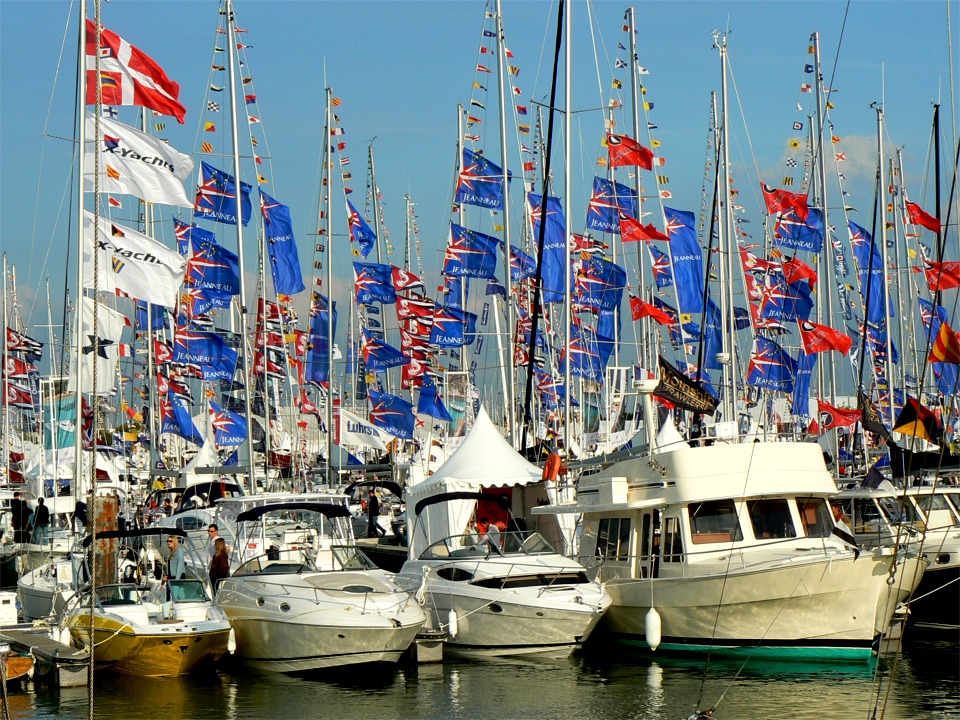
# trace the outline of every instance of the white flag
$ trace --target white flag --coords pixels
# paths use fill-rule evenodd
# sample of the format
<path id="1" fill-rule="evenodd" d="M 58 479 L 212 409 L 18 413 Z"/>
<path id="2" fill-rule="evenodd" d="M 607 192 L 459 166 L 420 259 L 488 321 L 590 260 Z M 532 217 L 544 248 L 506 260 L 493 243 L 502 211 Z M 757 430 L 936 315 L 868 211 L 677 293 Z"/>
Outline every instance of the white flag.
<path id="1" fill-rule="evenodd" d="M 105 118 L 100 119 L 102 137 L 98 142 L 95 138 L 94 116 L 88 112 L 86 122 L 86 143 L 84 190 L 90 192 L 94 191 L 94 147 L 100 147 L 101 153 L 99 192 L 104 193 L 130 194 L 149 202 L 188 207 L 194 204 L 187 196 L 182 183 L 192 174 L 194 161 L 162 141 L 127 125 Z"/>
<path id="2" fill-rule="evenodd" d="M 182 256 L 143 234 L 100 217 L 97 241 L 98 256 L 98 290 L 106 292 L 120 291 L 141 300 L 173 309 L 176 304 L 179 286 L 183 278 L 186 262 Z M 94 216 L 85 210 L 84 215 L 84 287 L 94 288 Z"/>
<path id="3" fill-rule="evenodd" d="M 394 436 L 374 426 L 368 422 L 348 411 L 340 409 L 340 446 L 347 446 L 354 445 L 374 448 L 380 450 L 386 450 L 389 442 L 394 439 Z"/>
<path id="4" fill-rule="evenodd" d="M 80 370 L 81 380 L 81 391 L 88 393 L 103 394 L 112 392 L 116 384 L 120 339 L 125 323 L 124 315 L 99 303 L 97 309 L 97 323 L 95 332 L 93 318 L 95 301 L 91 298 L 83 296 L 81 302 Z M 69 390 L 76 390 L 76 378 L 71 376 L 69 384 Z M 96 368 L 96 387 L 94 387 L 93 377 L 94 367 Z"/>

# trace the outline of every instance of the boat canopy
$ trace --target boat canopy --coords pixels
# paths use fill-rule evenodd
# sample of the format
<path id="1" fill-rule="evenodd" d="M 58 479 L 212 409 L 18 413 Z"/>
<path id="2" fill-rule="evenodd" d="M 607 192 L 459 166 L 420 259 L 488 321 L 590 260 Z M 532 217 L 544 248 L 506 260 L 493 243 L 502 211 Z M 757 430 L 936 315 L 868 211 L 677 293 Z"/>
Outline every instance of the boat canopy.
<path id="1" fill-rule="evenodd" d="M 328 503 L 306 502 L 289 502 L 269 504 L 252 508 L 241 512 L 236 519 L 237 523 L 254 521 L 269 513 L 284 511 L 311 511 L 320 513 L 329 518 L 338 517 L 350 517 L 350 510 L 342 505 Z"/>
<path id="2" fill-rule="evenodd" d="M 418 502 L 415 507 L 415 514 L 420 515 L 423 510 L 433 504 L 455 500 L 483 500 L 495 503 L 505 510 L 510 510 L 510 498 L 504 495 L 493 493 L 471 492 L 461 491 L 463 492 L 456 492 L 444 493 L 423 499 Z"/>
<path id="3" fill-rule="evenodd" d="M 101 540 L 134 538 L 158 536 L 168 536 L 187 537 L 188 533 L 184 530 L 179 528 L 156 527 L 152 528 L 138 528 L 122 530 L 112 530 L 96 533 L 96 539 Z M 82 544 L 84 548 L 89 547 L 93 540 L 93 536 L 88 535 L 83 539 Z"/>

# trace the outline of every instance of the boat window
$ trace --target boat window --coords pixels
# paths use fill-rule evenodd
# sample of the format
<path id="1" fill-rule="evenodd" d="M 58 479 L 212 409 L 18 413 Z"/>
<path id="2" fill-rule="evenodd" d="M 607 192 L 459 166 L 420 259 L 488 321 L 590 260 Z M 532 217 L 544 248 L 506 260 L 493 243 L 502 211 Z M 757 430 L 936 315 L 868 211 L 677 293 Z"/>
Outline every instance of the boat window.
<path id="1" fill-rule="evenodd" d="M 598 532 L 596 552 L 597 557 L 609 560 L 624 561 L 628 559 L 629 553 L 630 526 L 631 522 L 629 518 L 605 518 L 600 520 Z"/>
<path id="2" fill-rule="evenodd" d="M 952 505 L 956 513 L 960 516 L 960 494 L 956 493 L 945 493 L 945 496 Z"/>
<path id="3" fill-rule="evenodd" d="M 883 513 L 889 522 L 894 524 L 903 522 L 914 523 L 920 519 L 915 508 L 912 504 L 905 502 L 902 498 L 886 497 L 880 497 L 877 501 Z"/>
<path id="4" fill-rule="evenodd" d="M 688 507 L 692 540 L 693 544 L 700 544 L 724 542 L 730 542 L 734 540 L 742 540 L 743 536 L 739 526 L 735 504 L 731 499 L 699 503 Z"/>
<path id="5" fill-rule="evenodd" d="M 662 560 L 664 563 L 679 562 L 683 561 L 683 544 L 680 532 L 680 525 L 679 518 L 675 517 L 668 517 L 664 519 L 663 532 L 663 548 Z"/>
<path id="6" fill-rule="evenodd" d="M 178 602 L 203 602 L 208 600 L 203 583 L 197 580 L 174 580 L 170 579 L 169 583 L 172 599 Z"/>
<path id="7" fill-rule="evenodd" d="M 206 527 L 207 523 L 201 518 L 190 516 L 185 516 L 176 520 L 176 527 L 188 531 L 201 529 L 201 527 Z"/>
<path id="8" fill-rule="evenodd" d="M 796 532 L 790 512 L 788 501 L 784 498 L 749 500 L 747 506 L 755 538 L 760 539 L 779 539 L 796 537 Z"/>
<path id="9" fill-rule="evenodd" d="M 950 519 L 953 525 L 960 524 L 950 511 L 950 506 L 945 496 L 938 494 L 921 494 L 915 496 L 916 503 L 923 514 L 929 517 L 931 512 L 938 511 L 944 512 L 950 514 Z M 944 521 L 938 518 L 937 523 L 938 525 Z"/>
<path id="10" fill-rule="evenodd" d="M 354 546 L 346 546 L 336 545 L 331 548 L 333 556 L 344 570 L 371 570 L 377 567 L 360 549 Z"/>
<path id="11" fill-rule="evenodd" d="M 831 534 L 835 524 L 831 509 L 823 498 L 796 498 L 797 506 L 806 537 L 825 537 Z"/>

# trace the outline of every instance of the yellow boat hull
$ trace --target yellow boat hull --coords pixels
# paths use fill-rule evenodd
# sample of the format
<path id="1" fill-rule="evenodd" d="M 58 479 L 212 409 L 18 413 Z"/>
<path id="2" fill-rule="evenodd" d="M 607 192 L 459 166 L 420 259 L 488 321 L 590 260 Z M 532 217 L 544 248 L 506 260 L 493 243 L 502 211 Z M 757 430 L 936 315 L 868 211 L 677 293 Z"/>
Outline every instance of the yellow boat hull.
<path id="1" fill-rule="evenodd" d="M 214 624 L 176 621 L 143 627 L 123 622 L 116 618 L 94 615 L 94 660 L 96 665 L 119 673 L 158 678 L 183 676 L 202 663 L 216 660 L 226 653 L 230 628 Z M 69 619 L 68 626 L 74 642 L 82 647 L 88 646 L 90 637 L 89 616 L 81 615 Z"/>

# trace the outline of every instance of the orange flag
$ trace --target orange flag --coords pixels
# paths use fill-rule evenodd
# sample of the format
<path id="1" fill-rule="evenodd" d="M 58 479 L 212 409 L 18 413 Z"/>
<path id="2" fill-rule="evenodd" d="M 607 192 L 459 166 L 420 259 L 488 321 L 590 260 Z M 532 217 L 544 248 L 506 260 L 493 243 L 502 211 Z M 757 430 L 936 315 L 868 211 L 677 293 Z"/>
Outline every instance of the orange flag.
<path id="1" fill-rule="evenodd" d="M 960 341 L 955 333 L 946 322 L 942 322 L 938 333 L 935 339 L 929 356 L 927 361 L 934 362 L 941 362 L 960 365 Z"/>

